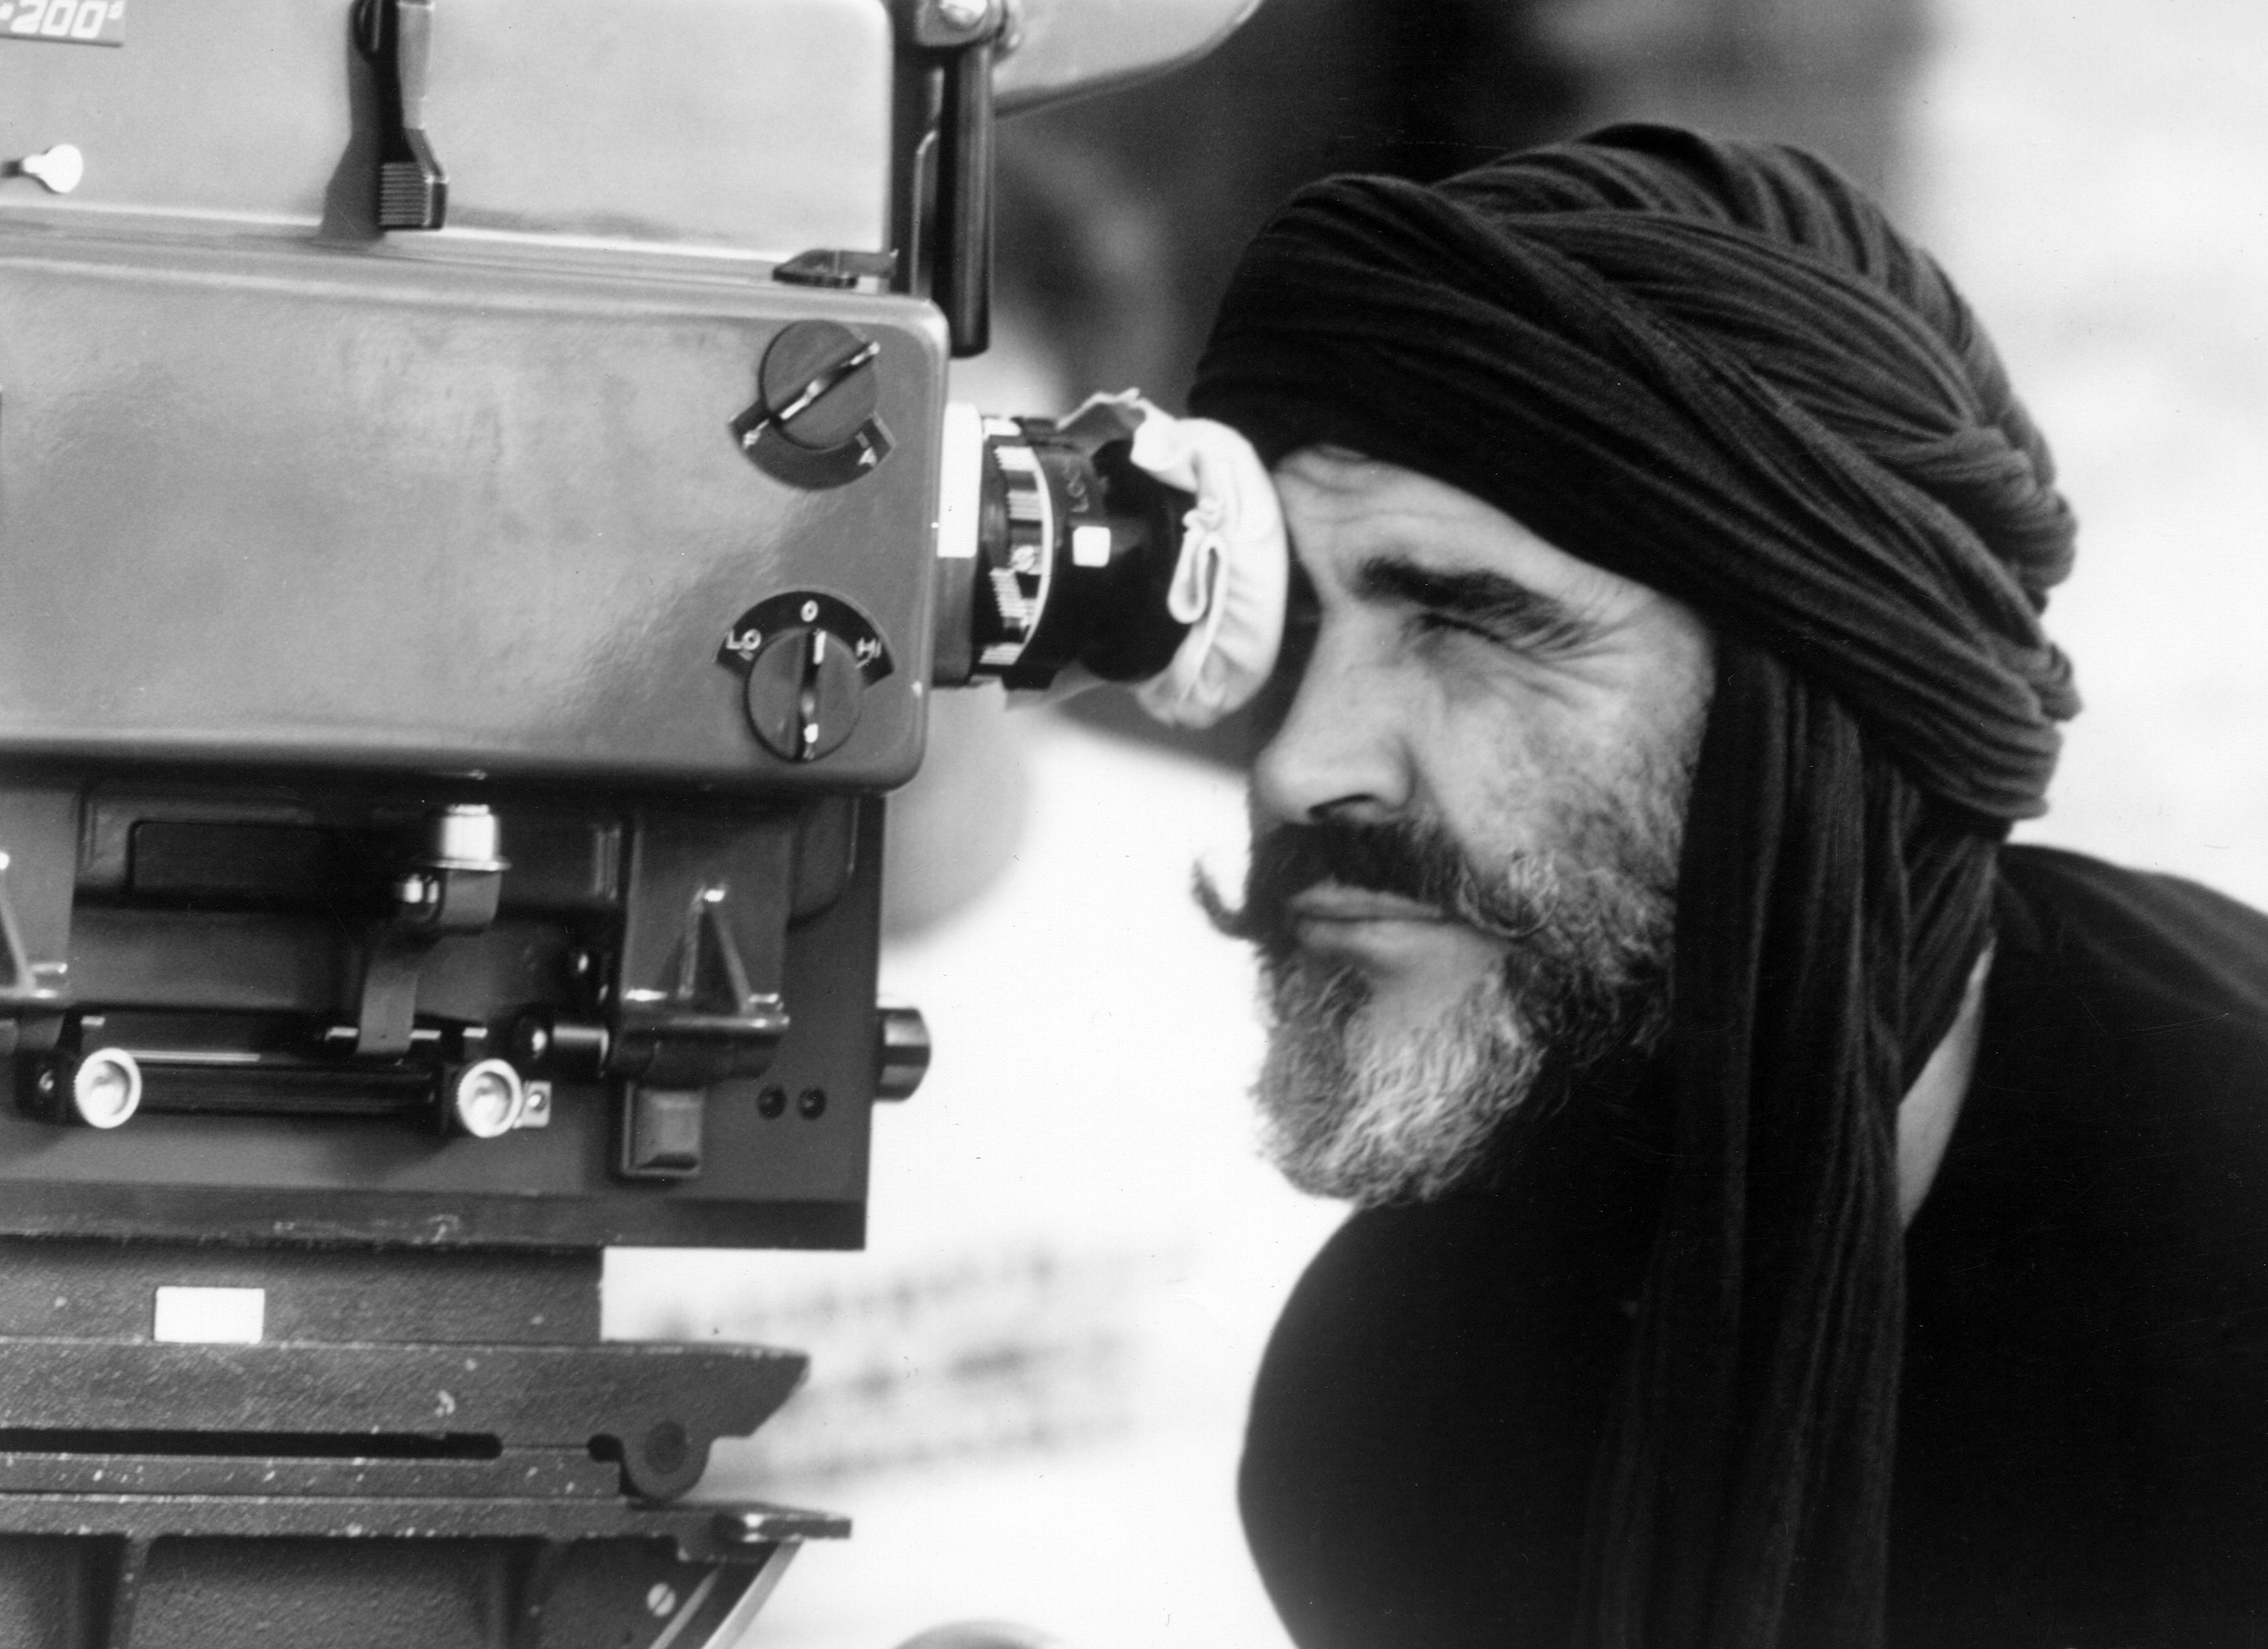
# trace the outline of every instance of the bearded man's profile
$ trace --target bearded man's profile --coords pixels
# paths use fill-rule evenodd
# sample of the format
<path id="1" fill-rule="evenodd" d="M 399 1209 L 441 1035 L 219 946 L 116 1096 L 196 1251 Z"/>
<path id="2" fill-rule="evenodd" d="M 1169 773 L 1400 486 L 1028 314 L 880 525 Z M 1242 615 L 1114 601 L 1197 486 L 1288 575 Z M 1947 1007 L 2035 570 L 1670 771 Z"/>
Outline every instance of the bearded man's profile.
<path id="1" fill-rule="evenodd" d="M 2042 811 L 2075 688 L 2041 620 L 2076 537 L 2045 444 L 1952 282 L 1859 188 L 1800 150 L 1632 125 L 1498 161 L 1433 186 L 1351 176 L 1303 189 L 1254 239 L 1224 300 L 1190 404 L 1248 438 L 1272 474 L 1296 568 L 1276 711 L 1251 777 L 1252 857 L 1241 892 L 1198 887 L 1216 925 L 1256 947 L 1271 1042 L 1256 1088 L 1268 1150 L 1296 1185 L 1355 1205 L 1288 1305 L 1257 1380 L 1241 1484 L 1247 1528 L 1271 1597 L 1301 1649 L 1812 1649 L 2268 1643 L 2268 1238 L 2246 1185 L 2268 1182 L 2268 920 L 2198 887 L 2006 839 Z"/>
<path id="2" fill-rule="evenodd" d="M 1259 946 L 1273 1034 L 1257 1089 L 1273 1159 L 1300 1189 L 1366 1205 L 1437 1196 L 1474 1172 L 1505 1120 L 1535 1095 L 1552 1064 L 1587 1065 L 1609 1054 L 1650 1052 L 1663 1030 L 1678 843 L 1708 685 L 1705 637 L 1689 625 L 1689 645 L 1661 659 L 1652 676 L 1661 713 L 1634 723 L 1597 768 L 1543 763 L 1485 811 L 1490 842 L 1462 840 L 1428 798 L 1307 797 L 1295 729 L 1278 732 L 1256 776 L 1256 800 L 1283 821 L 1256 836 L 1244 906 L 1234 913 L 1205 888 L 1217 926 Z M 1518 544 L 1518 525 L 1416 475 L 1395 473 L 1353 454 L 1319 450 L 1299 453 L 1278 469 L 1287 512 L 1303 526 L 1310 559 L 1321 553 L 1336 511 L 1369 485 L 1389 488 L 1389 504 L 1467 516 L 1465 526 Z M 1381 1005 L 1370 953 L 1397 921 L 1482 937 L 1488 963 L 1459 984 L 1425 981 L 1415 1017 Z M 1515 769 L 1517 728 L 1482 747 L 1483 769 Z M 1345 710 L 1311 692 L 1300 711 L 1344 729 Z M 1569 566 L 1568 574 L 1602 585 L 1609 576 Z M 1366 690 L 1373 715 L 1398 713 Z M 1528 544 L 1531 560 L 1554 555 L 1545 546 Z"/>

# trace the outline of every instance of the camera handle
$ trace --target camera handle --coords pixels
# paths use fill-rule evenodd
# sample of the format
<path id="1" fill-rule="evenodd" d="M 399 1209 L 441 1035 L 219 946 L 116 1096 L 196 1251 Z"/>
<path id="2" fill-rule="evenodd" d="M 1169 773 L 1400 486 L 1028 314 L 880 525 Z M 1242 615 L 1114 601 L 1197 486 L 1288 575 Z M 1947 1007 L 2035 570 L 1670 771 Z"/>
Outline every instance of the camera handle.
<path id="1" fill-rule="evenodd" d="M 993 41 L 981 38 L 954 52 L 946 63 L 939 125 L 937 218 L 941 243 L 932 276 L 932 297 L 946 318 L 954 356 L 961 358 L 982 354 L 988 349 L 993 234 L 994 112 L 992 77 Z"/>
<path id="2" fill-rule="evenodd" d="M 992 250 L 995 102 L 994 63 L 1010 18 L 1006 0 L 898 0 L 894 8 L 905 47 L 898 99 L 901 193 L 895 213 L 899 246 L 923 247 L 902 269 L 909 284 L 927 279 L 928 295 L 946 316 L 954 357 L 982 355 L 989 345 Z"/>

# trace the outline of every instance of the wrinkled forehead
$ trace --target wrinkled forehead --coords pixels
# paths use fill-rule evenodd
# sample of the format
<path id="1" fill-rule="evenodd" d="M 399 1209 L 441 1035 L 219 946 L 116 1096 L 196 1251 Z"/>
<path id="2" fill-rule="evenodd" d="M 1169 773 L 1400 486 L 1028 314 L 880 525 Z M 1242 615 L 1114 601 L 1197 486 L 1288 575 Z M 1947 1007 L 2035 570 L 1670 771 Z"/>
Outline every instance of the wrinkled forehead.
<path id="1" fill-rule="evenodd" d="M 1643 603 L 1668 600 L 1660 593 L 1566 551 L 1497 505 L 1438 477 L 1338 445 L 1312 445 L 1288 453 L 1272 469 L 1300 578 L 1295 579 L 1295 600 L 1427 605 L 1517 602 L 1524 593 L 1542 608 L 1558 608 L 1568 615 L 1609 615 Z"/>

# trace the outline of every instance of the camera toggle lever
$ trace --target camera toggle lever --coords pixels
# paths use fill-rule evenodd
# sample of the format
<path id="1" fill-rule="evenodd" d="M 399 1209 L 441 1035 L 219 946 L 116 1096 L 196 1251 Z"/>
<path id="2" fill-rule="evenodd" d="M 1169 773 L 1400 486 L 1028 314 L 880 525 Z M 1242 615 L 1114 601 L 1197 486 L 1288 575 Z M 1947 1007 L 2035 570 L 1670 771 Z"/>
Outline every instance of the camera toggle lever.
<path id="1" fill-rule="evenodd" d="M 410 1053 L 414 1036 L 418 972 L 427 953 L 445 937 L 483 931 L 495 919 L 506 862 L 498 855 L 499 825 L 496 815 L 483 805 L 461 803 L 427 814 L 421 851 L 410 859 L 391 886 L 393 911 L 370 928 L 364 939 L 364 961 L 353 1052 L 358 1059 L 397 1060 Z"/>
<path id="2" fill-rule="evenodd" d="M 68 966 L 61 961 L 41 961 L 35 958 L 10 891 L 9 872 L 13 861 L 9 852 L 0 850 L 0 1007 L 13 1010 L 29 1006 L 43 1007 L 62 1001 Z"/>
<path id="3" fill-rule="evenodd" d="M 372 66 L 378 82 L 381 122 L 378 176 L 377 224 L 380 230 L 439 230 L 445 224 L 448 180 L 423 132 L 434 0 L 358 0 L 351 19 L 355 48 Z"/>
<path id="4" fill-rule="evenodd" d="M 779 283 L 840 291 L 883 290 L 896 274 L 898 259 L 895 251 L 865 251 L 834 248 L 812 248 L 793 255 L 773 269 L 771 279 Z"/>
<path id="5" fill-rule="evenodd" d="M 84 178 L 85 169 L 84 153 L 74 144 L 64 143 L 0 166 L 0 176 L 20 175 L 33 178 L 50 194 L 67 195 L 75 192 Z"/>
<path id="6" fill-rule="evenodd" d="M 745 825 L 659 814 L 640 819 L 634 841 L 613 1027 L 604 1041 L 603 1070 L 621 1080 L 616 1173 L 626 1180 L 680 1181 L 700 1173 L 708 1090 L 719 1082 L 762 1075 L 791 1022 L 778 987 L 784 970 L 786 910 L 777 894 L 793 876 L 794 831 L 792 825 L 752 831 Z"/>

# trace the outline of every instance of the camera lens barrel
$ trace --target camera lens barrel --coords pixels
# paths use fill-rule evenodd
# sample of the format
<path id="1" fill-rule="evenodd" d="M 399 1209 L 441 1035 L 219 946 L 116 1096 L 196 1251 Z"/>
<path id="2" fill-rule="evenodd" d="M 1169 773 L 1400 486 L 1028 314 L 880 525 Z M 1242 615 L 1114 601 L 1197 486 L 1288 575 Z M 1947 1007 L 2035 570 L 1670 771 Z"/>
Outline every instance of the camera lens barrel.
<path id="1" fill-rule="evenodd" d="M 1139 681 L 1165 669 L 1188 629 L 1169 613 L 1166 599 L 1180 553 L 1182 519 L 1195 501 L 1132 463 L 1130 435 L 1091 427 L 1071 431 L 1045 419 L 985 418 L 955 407 L 946 444 L 945 502 L 940 524 L 940 595 L 936 681 L 942 686 L 995 678 L 1015 688 L 1043 688 L 1074 664 L 1107 681 Z"/>

